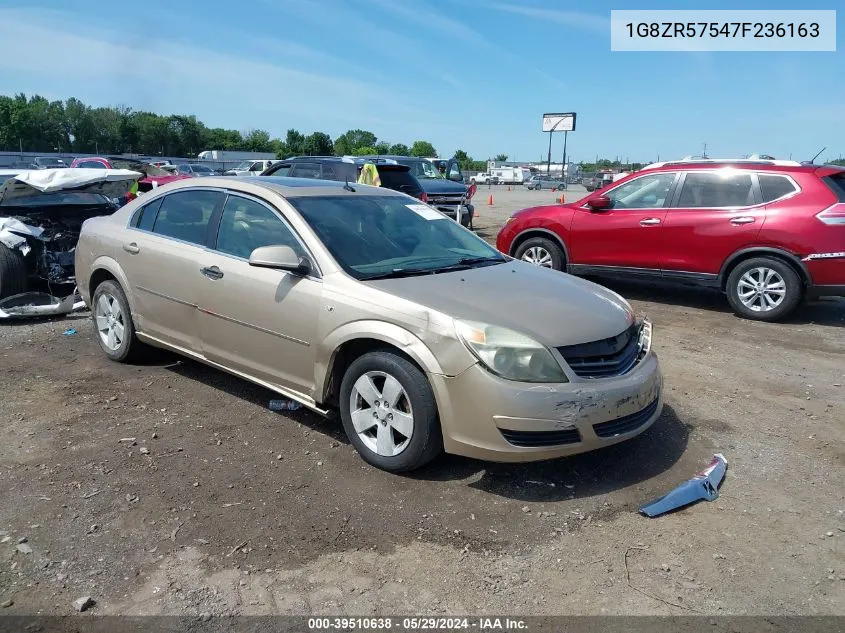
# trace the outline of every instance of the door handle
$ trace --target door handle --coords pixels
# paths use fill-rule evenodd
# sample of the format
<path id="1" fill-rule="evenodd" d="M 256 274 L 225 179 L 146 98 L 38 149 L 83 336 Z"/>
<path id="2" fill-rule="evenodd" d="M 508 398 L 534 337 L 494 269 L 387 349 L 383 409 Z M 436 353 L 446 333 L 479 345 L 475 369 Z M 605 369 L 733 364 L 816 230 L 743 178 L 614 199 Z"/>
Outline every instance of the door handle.
<path id="1" fill-rule="evenodd" d="M 123 243 L 123 249 L 127 252 L 131 254 L 136 254 L 140 252 L 140 248 L 138 247 L 137 243 L 134 242 L 130 243 Z"/>
<path id="2" fill-rule="evenodd" d="M 755 217 L 747 216 L 742 217 L 737 217 L 731 218 L 730 222 L 734 225 L 743 225 L 752 223 L 756 221 Z"/>
<path id="3" fill-rule="evenodd" d="M 643 226 L 650 226 L 659 225 L 661 222 L 661 220 L 657 218 L 648 218 L 640 221 L 640 225 Z"/>
<path id="4" fill-rule="evenodd" d="M 200 269 L 201 273 L 206 276 L 213 280 L 217 280 L 223 277 L 224 273 L 216 266 L 206 267 Z"/>

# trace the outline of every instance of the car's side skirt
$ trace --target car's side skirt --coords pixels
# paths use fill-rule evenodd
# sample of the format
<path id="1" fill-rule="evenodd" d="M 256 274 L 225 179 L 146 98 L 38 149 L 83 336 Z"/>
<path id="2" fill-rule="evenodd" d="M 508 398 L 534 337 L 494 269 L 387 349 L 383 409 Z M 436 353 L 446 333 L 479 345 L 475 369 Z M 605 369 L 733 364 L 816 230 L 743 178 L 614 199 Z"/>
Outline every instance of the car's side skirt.
<path id="1" fill-rule="evenodd" d="M 720 288 L 719 274 L 631 267 L 573 264 L 568 264 L 568 273 L 581 276 L 587 276 L 591 275 L 624 279 L 658 280 L 668 282 L 706 286 Z"/>

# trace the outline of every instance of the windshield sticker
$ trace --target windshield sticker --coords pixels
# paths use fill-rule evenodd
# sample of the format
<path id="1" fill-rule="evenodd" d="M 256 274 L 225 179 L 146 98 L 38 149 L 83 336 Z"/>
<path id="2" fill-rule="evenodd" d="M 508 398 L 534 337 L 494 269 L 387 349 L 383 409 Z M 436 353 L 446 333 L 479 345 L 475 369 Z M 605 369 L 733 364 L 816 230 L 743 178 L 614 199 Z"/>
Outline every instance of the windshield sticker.
<path id="1" fill-rule="evenodd" d="M 410 204 L 405 206 L 427 220 L 435 220 L 442 219 L 446 217 L 436 210 L 429 206 L 424 204 Z"/>

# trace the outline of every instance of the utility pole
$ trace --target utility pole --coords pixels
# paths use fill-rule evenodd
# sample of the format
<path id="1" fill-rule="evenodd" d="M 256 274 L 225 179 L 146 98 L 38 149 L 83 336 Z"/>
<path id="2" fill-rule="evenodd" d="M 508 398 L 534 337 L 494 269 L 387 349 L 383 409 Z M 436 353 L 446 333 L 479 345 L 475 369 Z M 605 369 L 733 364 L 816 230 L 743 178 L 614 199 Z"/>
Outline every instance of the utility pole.
<path id="1" fill-rule="evenodd" d="M 566 172 L 566 167 L 567 163 L 566 160 L 567 148 L 567 144 L 568 130 L 564 130 L 564 144 L 562 160 L 561 175 L 562 179 L 566 182 L 567 173 Z"/>
<path id="2" fill-rule="evenodd" d="M 703 158 L 707 158 L 707 142 L 703 143 Z"/>
<path id="3" fill-rule="evenodd" d="M 562 117 L 552 128 L 549 132 L 549 145 L 547 159 L 547 175 L 551 175 L 550 167 L 551 161 L 552 136 L 557 126 L 565 120 Z"/>

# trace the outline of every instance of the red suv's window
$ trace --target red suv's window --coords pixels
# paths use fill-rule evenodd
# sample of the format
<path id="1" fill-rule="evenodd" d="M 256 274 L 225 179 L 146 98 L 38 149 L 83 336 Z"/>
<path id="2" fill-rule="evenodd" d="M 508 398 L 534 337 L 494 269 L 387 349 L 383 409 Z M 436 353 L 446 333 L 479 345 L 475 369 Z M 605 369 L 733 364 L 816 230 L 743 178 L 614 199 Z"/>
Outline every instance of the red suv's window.
<path id="1" fill-rule="evenodd" d="M 840 172 L 824 178 L 830 189 L 832 189 L 836 195 L 839 202 L 845 202 L 845 172 Z"/>
<path id="2" fill-rule="evenodd" d="M 660 208 L 664 206 L 676 176 L 674 173 L 656 173 L 631 180 L 605 194 L 613 201 L 613 208 L 618 209 Z"/>
<path id="3" fill-rule="evenodd" d="M 790 194 L 796 191 L 796 187 L 790 179 L 785 176 L 772 174 L 759 174 L 758 177 L 762 195 L 762 202 L 770 202 Z"/>
<path id="4" fill-rule="evenodd" d="M 751 174 L 747 173 L 688 172 L 683 183 L 677 207 L 684 208 L 717 208 L 747 206 L 755 204 Z"/>

